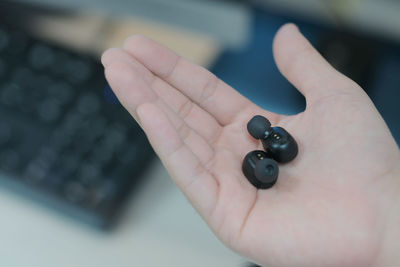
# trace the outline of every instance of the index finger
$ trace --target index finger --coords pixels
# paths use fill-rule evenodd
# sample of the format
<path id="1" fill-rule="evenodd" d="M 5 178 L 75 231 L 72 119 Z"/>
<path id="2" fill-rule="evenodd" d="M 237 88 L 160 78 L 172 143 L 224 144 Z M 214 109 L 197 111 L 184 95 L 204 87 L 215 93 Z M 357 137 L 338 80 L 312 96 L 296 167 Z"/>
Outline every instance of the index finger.
<path id="1" fill-rule="evenodd" d="M 248 109 L 254 109 L 258 107 L 231 87 L 219 79 L 213 74 L 204 68 L 194 64 L 179 56 L 169 49 L 154 41 L 144 36 L 137 35 L 129 38 L 125 41 L 124 49 L 134 57 L 152 72 L 173 86 L 217 119 L 220 124 L 224 126 L 230 123 L 235 119 L 236 115 Z"/>

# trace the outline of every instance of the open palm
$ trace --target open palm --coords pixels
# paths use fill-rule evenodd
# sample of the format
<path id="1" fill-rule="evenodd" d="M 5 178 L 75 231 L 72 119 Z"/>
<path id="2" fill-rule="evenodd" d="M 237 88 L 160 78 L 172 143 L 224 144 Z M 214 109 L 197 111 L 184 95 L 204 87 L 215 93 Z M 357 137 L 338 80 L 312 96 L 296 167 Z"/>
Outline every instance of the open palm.
<path id="1" fill-rule="evenodd" d="M 381 212 L 383 206 L 393 198 L 399 185 L 392 176 L 400 160 L 399 151 L 389 131 L 370 100 L 359 86 L 336 71 L 323 59 L 294 26 L 289 24 L 281 28 L 274 41 L 274 55 L 278 66 L 283 75 L 306 96 L 307 110 L 294 116 L 283 116 L 261 109 L 206 70 L 187 61 L 161 45 L 143 36 L 133 36 L 126 41 L 122 49 L 111 49 L 105 52 L 102 59 L 108 81 L 123 105 L 139 123 L 174 180 L 214 232 L 227 246 L 257 262 L 270 266 L 320 266 L 331 265 L 366 266 L 374 262 L 378 256 L 386 217 Z M 299 154 L 294 161 L 280 166 L 280 176 L 276 185 L 269 190 L 258 190 L 249 183 L 242 173 L 241 166 L 244 156 L 251 151 L 263 147 L 247 133 L 246 124 L 256 114 L 266 116 L 273 125 L 282 126 L 294 136 L 299 145 Z"/>

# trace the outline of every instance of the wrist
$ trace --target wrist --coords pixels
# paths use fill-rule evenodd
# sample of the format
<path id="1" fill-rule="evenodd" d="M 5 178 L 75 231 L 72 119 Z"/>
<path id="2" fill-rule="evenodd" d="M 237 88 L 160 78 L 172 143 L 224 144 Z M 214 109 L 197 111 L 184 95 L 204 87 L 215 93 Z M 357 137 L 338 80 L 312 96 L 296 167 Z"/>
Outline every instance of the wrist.
<path id="1" fill-rule="evenodd" d="M 380 249 L 375 266 L 400 266 L 400 168 L 397 168 L 389 177 L 393 185 L 396 185 L 390 189 L 394 190 L 390 194 L 386 194 L 386 192 L 383 192 L 386 201 L 383 207 L 383 211 L 385 220 L 383 223 L 382 240 Z"/>

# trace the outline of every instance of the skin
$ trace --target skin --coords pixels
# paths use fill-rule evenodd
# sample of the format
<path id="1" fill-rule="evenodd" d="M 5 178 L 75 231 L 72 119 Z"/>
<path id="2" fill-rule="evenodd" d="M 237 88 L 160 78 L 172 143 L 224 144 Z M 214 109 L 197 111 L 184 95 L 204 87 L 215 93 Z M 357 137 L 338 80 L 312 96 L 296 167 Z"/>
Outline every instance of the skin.
<path id="1" fill-rule="evenodd" d="M 261 109 L 205 69 L 189 62 L 165 47 L 143 36 L 133 36 L 127 39 L 121 48 L 113 48 L 106 51 L 102 58 L 106 77 L 122 104 L 139 123 L 176 184 L 222 242 L 235 251 L 262 265 L 269 266 L 400 266 L 398 257 L 400 234 L 397 229 L 400 222 L 400 152 L 388 128 L 369 98 L 358 85 L 332 68 L 311 45 L 293 24 L 286 24 L 278 32 L 274 41 L 274 57 L 279 70 L 306 98 L 307 106 L 305 111 L 293 116 L 284 116 Z M 299 144 L 299 153 L 296 159 L 289 163 L 280 165 L 280 174 L 277 184 L 269 190 L 258 190 L 249 183 L 242 173 L 241 166 L 244 156 L 250 151 L 262 148 L 261 144 L 247 133 L 246 126 L 248 120 L 258 114 L 267 117 L 273 125 L 279 125 L 292 134 Z"/>

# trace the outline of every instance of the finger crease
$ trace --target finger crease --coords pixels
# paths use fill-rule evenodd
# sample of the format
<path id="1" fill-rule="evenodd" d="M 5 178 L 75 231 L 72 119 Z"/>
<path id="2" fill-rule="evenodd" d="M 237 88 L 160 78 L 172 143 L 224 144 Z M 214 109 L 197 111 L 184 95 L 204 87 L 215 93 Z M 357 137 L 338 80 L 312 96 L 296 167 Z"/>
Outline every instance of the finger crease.
<path id="1" fill-rule="evenodd" d="M 184 186 L 184 192 L 187 191 L 188 188 L 197 181 L 202 174 L 208 172 L 204 167 L 202 163 L 199 160 L 198 162 L 194 168 L 193 174 L 191 176 L 192 179 L 185 185 Z"/>
<path id="2" fill-rule="evenodd" d="M 175 156 L 175 154 L 179 153 L 181 149 L 185 148 L 186 145 L 185 144 L 183 141 L 181 141 L 177 148 L 171 152 L 169 153 L 165 153 L 167 154 L 166 157 L 167 158 L 171 158 Z"/>
<path id="3" fill-rule="evenodd" d="M 160 73 L 161 78 L 165 79 L 169 79 L 173 74 L 177 68 L 181 61 L 182 60 L 181 57 L 177 56 L 176 62 L 172 65 L 172 67 L 169 71 L 164 74 Z"/>
<path id="4" fill-rule="evenodd" d="M 216 145 L 216 144 L 219 140 L 223 132 L 223 128 L 222 127 L 217 130 L 217 134 L 216 134 L 212 137 L 211 138 L 209 142 L 210 143 L 210 147 L 214 150 L 214 148 Z"/>
<path id="5" fill-rule="evenodd" d="M 201 91 L 200 103 L 203 105 L 206 102 L 216 93 L 218 85 L 220 80 L 213 74 L 211 74 L 211 76 L 203 87 Z"/>
<path id="6" fill-rule="evenodd" d="M 155 83 L 157 82 L 158 78 L 156 75 L 152 74 L 151 77 L 148 82 L 149 87 L 153 89 L 155 92 L 154 87 L 155 89 Z"/>
<path id="7" fill-rule="evenodd" d="M 240 109 L 241 111 L 242 112 L 238 112 L 232 116 L 228 122 L 225 124 L 227 125 L 231 124 L 237 120 L 238 120 L 239 116 L 241 116 L 243 114 L 247 114 L 251 112 L 252 114 L 253 104 L 253 103 L 249 101 L 247 101 L 242 105 L 244 106 Z"/>
<path id="8" fill-rule="evenodd" d="M 243 233 L 244 228 L 245 228 L 251 214 L 254 209 L 258 199 L 259 191 L 257 189 L 255 197 L 244 219 L 240 229 L 238 239 L 240 239 Z"/>
<path id="9" fill-rule="evenodd" d="M 189 137 L 190 133 L 191 132 L 189 127 L 187 127 L 187 126 L 183 120 L 181 124 L 178 128 L 177 126 L 177 131 L 183 142 Z"/>
<path id="10" fill-rule="evenodd" d="M 194 106 L 193 102 L 191 100 L 187 99 L 181 107 L 179 108 L 178 113 L 180 117 L 184 120 L 186 119 L 191 112 Z"/>

